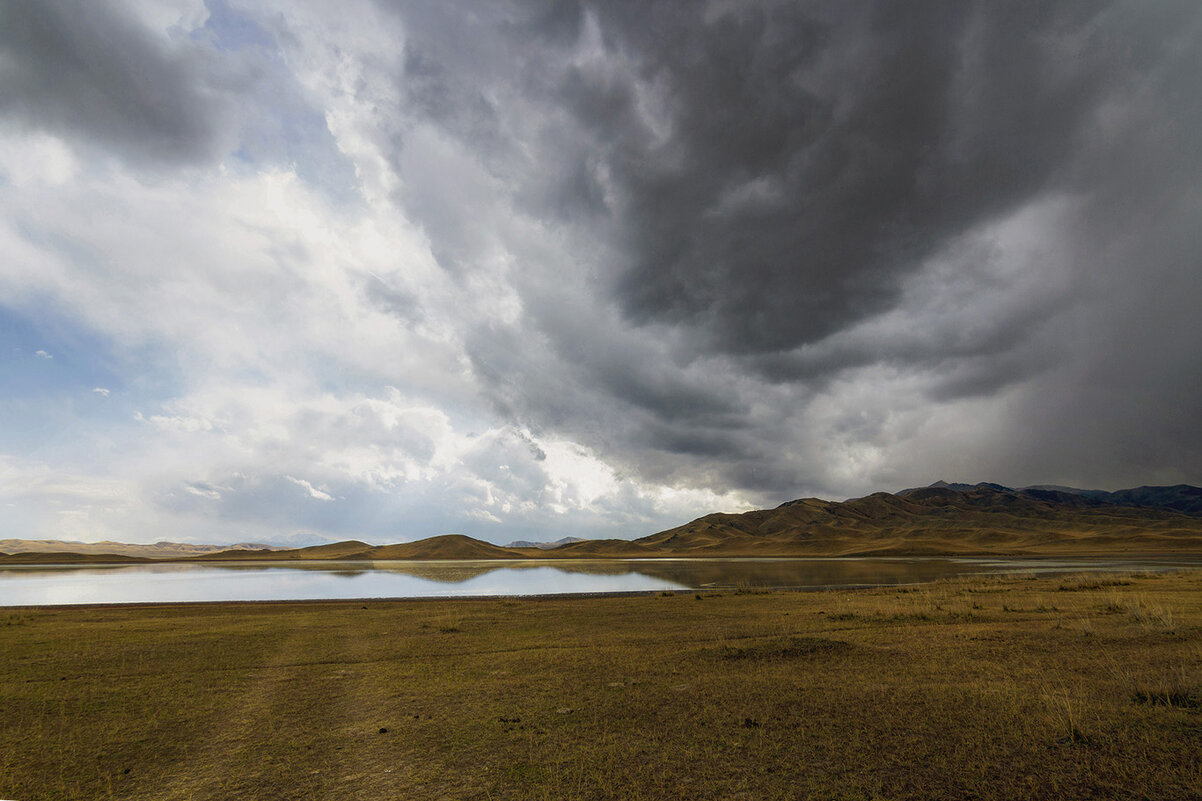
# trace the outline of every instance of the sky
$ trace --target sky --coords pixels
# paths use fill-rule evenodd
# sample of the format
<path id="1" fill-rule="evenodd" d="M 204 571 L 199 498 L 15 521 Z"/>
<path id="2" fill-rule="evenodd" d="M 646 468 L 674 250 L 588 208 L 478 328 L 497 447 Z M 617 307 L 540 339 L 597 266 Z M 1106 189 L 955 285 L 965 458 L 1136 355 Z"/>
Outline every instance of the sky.
<path id="1" fill-rule="evenodd" d="M 945 480 L 1114 488 L 1202 481 L 1202 5 L 1182 2 L 598 2 L 415 0 L 0 0 L 0 538 L 302 544 L 354 538 L 383 544 L 457 532 L 492 541 L 644 536 L 711 512 L 770 507 L 798 497 L 846 498 Z"/>

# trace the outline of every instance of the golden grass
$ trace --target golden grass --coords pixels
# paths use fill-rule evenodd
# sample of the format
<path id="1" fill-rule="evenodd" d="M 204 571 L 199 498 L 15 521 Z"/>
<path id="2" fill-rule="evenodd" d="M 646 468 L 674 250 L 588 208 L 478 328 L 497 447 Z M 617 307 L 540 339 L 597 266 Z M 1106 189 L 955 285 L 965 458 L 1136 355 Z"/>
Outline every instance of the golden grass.
<path id="1" fill-rule="evenodd" d="M 1199 798 L 1202 789 L 1202 572 L 1171 575 L 977 578 L 910 587 L 807 593 L 678 593 L 616 598 L 231 604 L 0 610 L 0 799 L 656 799 Z"/>

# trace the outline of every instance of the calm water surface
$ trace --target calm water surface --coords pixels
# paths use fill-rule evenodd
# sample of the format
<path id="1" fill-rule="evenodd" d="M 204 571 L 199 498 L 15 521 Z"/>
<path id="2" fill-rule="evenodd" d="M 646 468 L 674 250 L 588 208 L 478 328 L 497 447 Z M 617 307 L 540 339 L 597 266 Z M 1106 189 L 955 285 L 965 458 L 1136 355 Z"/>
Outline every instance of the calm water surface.
<path id="1" fill-rule="evenodd" d="M 1202 567 L 1202 557 L 1124 558 L 1116 559 L 881 558 L 578 560 L 416 562 L 394 561 L 370 562 L 329 561 L 308 563 L 280 562 L 90 566 L 9 566 L 0 568 L 0 606 L 122 603 L 500 596 L 744 588 L 809 588 L 920 583 L 958 575 L 1013 572 L 1056 573 L 1087 571 L 1167 570 L 1182 567 Z"/>

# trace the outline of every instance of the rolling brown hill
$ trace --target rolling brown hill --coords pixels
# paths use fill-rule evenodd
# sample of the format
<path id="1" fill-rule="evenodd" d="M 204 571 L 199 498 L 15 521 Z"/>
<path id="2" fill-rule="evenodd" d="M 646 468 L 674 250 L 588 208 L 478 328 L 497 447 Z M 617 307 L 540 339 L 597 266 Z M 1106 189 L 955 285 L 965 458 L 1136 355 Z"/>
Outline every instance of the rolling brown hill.
<path id="1" fill-rule="evenodd" d="M 252 543 L 229 545 L 210 545 L 162 541 L 151 544 L 141 544 L 105 541 L 91 543 L 56 540 L 4 539 L 0 541 L 0 554 L 35 553 L 64 553 L 102 555 L 117 555 L 158 559 L 181 558 L 233 550 L 282 550 L 274 546 Z"/>
<path id="2" fill-rule="evenodd" d="M 1041 554 L 1202 553 L 1202 518 L 1169 509 L 1127 506 L 1066 493 L 1019 491 L 993 485 L 976 485 L 965 490 L 936 486 L 896 494 L 878 493 L 840 503 L 811 498 L 788 502 L 774 509 L 737 514 L 711 514 L 681 526 L 634 541 L 657 552 L 696 556 L 930 554 Z"/>
<path id="3" fill-rule="evenodd" d="M 213 553 L 206 553 L 191 557 L 188 561 L 211 561 L 270 560 L 298 560 L 358 558 L 358 555 L 375 546 L 356 540 L 347 540 L 338 542 L 293 549 L 267 550 L 225 550 Z"/>
<path id="4" fill-rule="evenodd" d="M 581 540 L 554 547 L 502 547 L 461 535 L 436 536 L 414 542 L 380 546 L 353 540 L 295 549 L 235 548 L 178 555 L 163 547 L 155 561 L 177 561 L 600 559 L 611 558 L 920 555 L 1049 555 L 1202 554 L 1202 518 L 1193 505 L 1202 490 L 1186 485 L 1106 492 L 1057 487 L 1032 487 L 1016 490 L 994 484 L 937 484 L 891 494 L 882 492 L 842 502 L 808 498 L 788 502 L 775 508 L 738 514 L 715 513 L 636 540 Z M 147 555 L 100 550 L 120 543 L 97 543 L 73 554 L 62 549 L 46 553 L 38 541 L 19 541 L 25 547 L 20 555 L 0 555 L 0 563 L 132 562 Z M 56 548 L 83 543 L 49 543 Z"/>
<path id="5" fill-rule="evenodd" d="M 500 559 L 513 559 L 532 558 L 521 549 L 505 548 L 462 535 L 442 535 L 408 543 L 373 547 L 368 550 L 364 558 L 381 559 L 459 560 Z M 537 552 L 542 549 L 528 549 Z"/>
<path id="6" fill-rule="evenodd" d="M 295 549 L 271 551 L 226 551 L 192 557 L 196 561 L 287 560 L 462 560 L 535 558 L 544 551 L 536 548 L 526 549 L 505 548 L 462 535 L 443 535 L 407 543 L 379 546 L 353 540 Z"/>
<path id="7" fill-rule="evenodd" d="M 605 539 L 603 540 L 583 540 L 548 549 L 541 549 L 537 555 L 546 558 L 645 558 L 659 555 L 656 550 L 639 542 L 616 539 Z"/>

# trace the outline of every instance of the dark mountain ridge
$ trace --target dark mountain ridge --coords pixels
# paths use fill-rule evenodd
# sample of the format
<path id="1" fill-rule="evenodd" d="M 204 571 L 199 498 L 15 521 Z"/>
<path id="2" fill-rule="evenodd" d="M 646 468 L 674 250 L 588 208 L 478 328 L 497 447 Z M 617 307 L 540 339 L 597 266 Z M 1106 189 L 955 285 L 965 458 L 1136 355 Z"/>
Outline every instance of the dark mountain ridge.
<path id="1" fill-rule="evenodd" d="M 922 555 L 1047 555 L 1202 554 L 1202 489 L 1188 485 L 1148 486 L 1111 492 L 1055 486 L 1035 486 L 1015 489 L 992 483 L 963 484 L 941 482 L 894 493 L 880 492 L 842 502 L 803 497 L 773 508 L 737 514 L 713 513 L 673 528 L 634 540 L 579 540 L 552 547 L 514 543 L 505 548 L 462 535 L 445 535 L 394 545 L 374 545 L 354 540 L 295 549 L 271 550 L 264 547 L 167 556 L 152 561 L 459 560 L 607 558 Z M 29 546 L 20 553 L 0 556 L 1 563 L 139 561 L 146 557 L 116 553 L 32 553 Z"/>
<path id="2" fill-rule="evenodd" d="M 1167 509 L 1193 516 L 1202 516 L 1202 488 L 1185 484 L 1166 486 L 1142 486 L 1135 488 L 1112 491 L 1082 489 L 1057 485 L 1035 485 L 1016 489 L 997 484 L 988 483 L 968 484 L 939 481 L 926 487 L 901 490 L 896 495 L 905 496 L 929 489 L 938 488 L 960 491 L 968 491 L 984 488 L 1057 503 L 1074 504 L 1074 498 L 1083 499 L 1096 505 L 1109 505 L 1156 509 Z"/>
<path id="3" fill-rule="evenodd" d="M 1202 490 L 1187 485 L 1140 488 L 1115 492 L 1056 489 L 1037 487 L 1014 489 L 996 484 L 951 484 L 941 481 L 929 486 L 892 493 L 880 492 L 839 503 L 813 498 L 793 500 L 772 509 L 735 514 L 712 514 L 634 542 L 656 552 L 722 555 L 1015 554 L 1090 554 L 1202 552 L 1202 516 L 1191 502 Z"/>
<path id="4" fill-rule="evenodd" d="M 533 541 L 519 540 L 510 542 L 502 547 L 511 548 L 532 548 L 549 549 L 568 544 L 588 541 L 582 538 L 569 536 L 551 542 L 543 541 Z"/>

